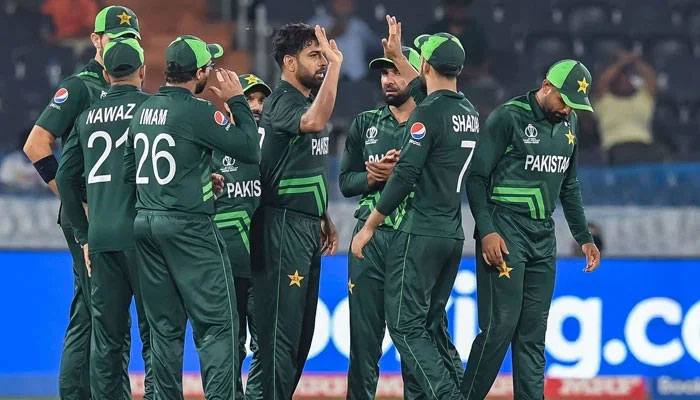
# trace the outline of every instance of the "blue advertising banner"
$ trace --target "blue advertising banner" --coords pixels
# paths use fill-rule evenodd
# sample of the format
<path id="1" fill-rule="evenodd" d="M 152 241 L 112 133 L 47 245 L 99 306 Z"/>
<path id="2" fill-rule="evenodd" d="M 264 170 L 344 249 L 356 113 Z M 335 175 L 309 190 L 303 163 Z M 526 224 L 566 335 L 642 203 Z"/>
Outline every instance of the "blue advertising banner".
<path id="1" fill-rule="evenodd" d="M 557 282 L 548 322 L 547 345 L 547 376 L 566 378 L 589 378 L 601 375 L 637 375 L 657 378 L 670 377 L 690 380 L 700 375 L 700 291 L 694 278 L 700 269 L 700 260 L 604 260 L 599 270 L 590 274 L 582 273 L 584 262 L 580 259 L 561 259 L 557 266 Z M 66 252 L 38 251 L 0 252 L 2 287 L 0 294 L 5 326 L 0 332 L 0 396 L 19 394 L 23 386 L 54 388 L 73 287 L 70 255 Z M 307 372 L 342 373 L 347 369 L 349 346 L 347 256 L 324 258 L 315 337 L 306 367 Z M 476 284 L 473 258 L 464 258 L 447 309 L 452 338 L 465 363 L 477 331 Z M 380 363 L 383 372 L 399 373 L 398 355 L 387 334 L 385 338 L 385 354 Z M 188 335 L 184 366 L 186 371 L 197 372 L 199 367 L 191 336 Z M 143 371 L 137 330 L 133 325 L 132 371 Z M 509 356 L 500 371 L 507 374 L 512 371 Z"/>

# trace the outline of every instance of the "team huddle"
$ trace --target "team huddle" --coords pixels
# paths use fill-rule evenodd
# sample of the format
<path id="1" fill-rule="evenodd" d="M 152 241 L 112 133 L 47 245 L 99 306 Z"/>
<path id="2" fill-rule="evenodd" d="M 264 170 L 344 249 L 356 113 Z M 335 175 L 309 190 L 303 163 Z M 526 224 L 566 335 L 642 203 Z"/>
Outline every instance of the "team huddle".
<path id="1" fill-rule="evenodd" d="M 190 35 L 177 36 L 166 49 L 165 85 L 152 95 L 141 90 L 146 74 L 137 15 L 125 6 L 108 6 L 97 15 L 92 39 L 97 55 L 78 73 L 64 80 L 31 132 L 24 149 L 42 178 L 61 199 L 60 223 L 73 258 L 74 296 L 60 364 L 59 387 L 61 399 L 131 399 L 128 369 L 130 349 L 130 303 L 135 300 L 145 365 L 145 399 L 182 399 L 182 369 L 186 323 L 191 322 L 206 399 L 291 399 L 302 374 L 313 338 L 322 256 L 335 254 L 339 245 L 338 233 L 328 211 L 328 122 L 333 112 L 343 55 L 322 27 L 298 23 L 281 26 L 273 37 L 273 55 L 282 75 L 274 90 L 254 74 L 240 75 L 214 65 L 225 49 Z M 369 63 L 379 74 L 386 106 L 358 114 L 349 128 L 338 181 L 344 197 L 360 196 L 347 270 L 351 338 L 347 399 L 374 399 L 386 327 L 400 355 L 405 399 L 485 399 L 510 345 L 513 351 L 513 380 L 516 399 L 543 399 L 544 384 L 544 337 L 554 284 L 556 249 L 552 213 L 559 198 L 571 231 L 586 256 L 586 273 L 597 269 L 601 257 L 588 230 L 577 175 L 577 110 L 593 111 L 587 96 L 592 77 L 584 65 L 572 59 L 553 64 L 540 88 L 506 102 L 481 123 L 476 109 L 456 87 L 466 56 L 461 42 L 449 33 L 423 34 L 414 40 L 415 48 L 401 45 L 401 23 L 387 15 L 388 37 L 382 40 L 384 56 Z M 475 223 L 479 333 L 472 346 L 465 371 L 449 333 L 445 309 L 459 268 L 464 240 L 461 205 L 465 191 Z M 249 331 L 253 359 L 244 391 L 240 375 Z M 224 103 L 224 111 L 196 96 L 207 88 Z M 60 165 L 50 147 L 57 137 L 64 141 Z"/>

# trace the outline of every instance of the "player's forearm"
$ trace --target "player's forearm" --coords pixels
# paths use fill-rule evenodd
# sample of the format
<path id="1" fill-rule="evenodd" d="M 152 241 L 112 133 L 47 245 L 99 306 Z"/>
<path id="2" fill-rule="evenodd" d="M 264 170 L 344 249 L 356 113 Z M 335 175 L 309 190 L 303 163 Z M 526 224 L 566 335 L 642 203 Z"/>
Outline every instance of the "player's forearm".
<path id="1" fill-rule="evenodd" d="M 410 96 L 414 99 L 414 101 L 417 105 L 421 103 L 427 96 L 427 90 L 420 79 L 421 78 L 417 77 L 409 82 L 408 88 L 408 92 Z"/>
<path id="2" fill-rule="evenodd" d="M 245 163 L 252 164 L 258 164 L 261 160 L 258 129 L 252 113 L 243 95 L 231 98 L 227 102 L 236 124 L 231 126 L 232 134 L 226 135 L 230 142 L 227 149 L 219 149 L 227 154 L 231 154 Z"/>
<path id="3" fill-rule="evenodd" d="M 235 96 L 227 100 L 227 104 L 230 110 L 236 126 L 242 129 L 251 128 L 257 133 L 257 125 L 254 116 L 243 95 Z"/>
<path id="4" fill-rule="evenodd" d="M 414 79 L 419 77 L 418 71 L 411 65 L 408 59 L 405 55 L 401 54 L 401 56 L 396 58 L 392 60 L 397 69 L 402 77 L 403 77 L 409 82 Z"/>
<path id="5" fill-rule="evenodd" d="M 316 134 L 321 132 L 330 118 L 333 111 L 337 93 L 337 89 L 340 69 L 340 65 L 332 63 L 328 66 L 324 80 L 315 99 L 312 104 L 302 117 L 300 123 L 300 131 L 304 133 Z"/>
<path id="6" fill-rule="evenodd" d="M 371 191 L 367 179 L 367 172 L 341 171 L 339 182 L 341 193 L 346 197 L 352 197 L 368 193 Z"/>
<path id="7" fill-rule="evenodd" d="M 384 214 L 376 208 L 370 213 L 370 215 L 365 222 L 364 226 L 368 229 L 375 230 L 386 218 L 388 214 Z"/>
<path id="8" fill-rule="evenodd" d="M 469 173 L 466 180 L 466 191 L 470 209 L 475 222 L 479 239 L 496 231 L 491 220 L 488 203 L 488 180 L 478 174 Z"/>
<path id="9" fill-rule="evenodd" d="M 81 179 L 80 175 L 76 175 L 64 170 L 59 169 L 56 178 L 57 185 L 62 201 L 62 206 L 73 228 L 76 237 L 82 246 L 88 241 L 88 222 L 81 197 Z"/>
<path id="10" fill-rule="evenodd" d="M 380 199 L 375 208 L 379 212 L 384 215 L 391 215 L 393 212 L 411 192 L 415 183 L 403 176 L 395 170 L 391 177 L 387 182 L 382 192 Z"/>
<path id="11" fill-rule="evenodd" d="M 579 245 L 593 242 L 593 237 L 589 230 L 583 206 L 580 188 L 578 181 L 566 183 L 562 188 L 560 195 L 560 199 L 566 220 L 572 235 Z"/>

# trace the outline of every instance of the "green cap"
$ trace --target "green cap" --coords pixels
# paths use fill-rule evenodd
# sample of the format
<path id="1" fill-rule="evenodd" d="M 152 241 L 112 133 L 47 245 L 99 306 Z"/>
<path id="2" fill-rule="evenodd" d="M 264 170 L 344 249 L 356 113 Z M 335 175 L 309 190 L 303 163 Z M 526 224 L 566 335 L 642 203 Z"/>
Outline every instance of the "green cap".
<path id="1" fill-rule="evenodd" d="M 402 46 L 402 51 L 403 55 L 407 58 L 410 64 L 418 71 L 420 70 L 420 56 L 416 50 L 407 46 Z M 376 70 L 380 69 L 387 63 L 394 67 L 394 62 L 390 59 L 385 57 L 381 57 L 373 60 L 369 63 L 369 69 Z"/>
<path id="2" fill-rule="evenodd" d="M 137 40 L 132 38 L 118 38 L 109 42 L 105 47 L 103 55 L 104 65 L 105 69 L 110 76 L 116 77 L 120 77 L 128 75 L 134 72 L 144 64 L 144 52 Z"/>
<path id="3" fill-rule="evenodd" d="M 110 6 L 101 10 L 96 17 L 94 31 L 96 33 L 104 33 L 111 39 L 119 37 L 127 34 L 131 34 L 140 39 L 139 26 L 138 19 L 135 13 L 129 8 L 122 6 Z"/>
<path id="4" fill-rule="evenodd" d="M 169 44 L 165 54 L 166 58 L 166 62 L 174 62 L 182 67 L 184 71 L 194 71 L 208 64 L 212 58 L 218 58 L 222 56 L 224 52 L 222 46 L 218 44 L 207 44 L 196 36 L 188 35 L 184 35 L 177 38 Z"/>
<path id="5" fill-rule="evenodd" d="M 415 46 L 419 49 L 423 58 L 442 75 L 447 76 L 458 76 L 462 69 L 465 59 L 465 50 L 458 38 L 448 33 L 439 33 L 431 35 L 427 34 L 421 35 L 416 38 L 414 42 Z"/>
<path id="6" fill-rule="evenodd" d="M 574 109 L 593 111 L 588 95 L 592 79 L 590 72 L 581 62 L 575 60 L 567 59 L 555 63 L 547 72 L 546 78 L 551 84 L 559 89 L 562 98 L 567 105 Z"/>
<path id="7" fill-rule="evenodd" d="M 239 76 L 239 80 L 244 92 L 245 93 L 254 88 L 262 90 L 266 97 L 270 95 L 272 91 L 268 85 L 260 78 L 253 74 L 244 74 Z"/>

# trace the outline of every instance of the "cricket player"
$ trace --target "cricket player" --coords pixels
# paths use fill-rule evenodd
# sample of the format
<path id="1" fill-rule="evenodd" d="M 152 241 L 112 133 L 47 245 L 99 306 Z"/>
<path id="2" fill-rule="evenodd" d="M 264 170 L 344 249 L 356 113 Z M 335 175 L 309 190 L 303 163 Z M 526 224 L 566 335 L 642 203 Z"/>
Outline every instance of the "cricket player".
<path id="1" fill-rule="evenodd" d="M 426 83 L 428 95 L 414 110 L 407 123 L 410 136 L 401 151 L 400 158 L 377 203 L 362 229 L 353 237 L 352 252 L 356 258 L 365 259 L 363 251 L 379 225 L 394 212 L 409 193 L 415 194 L 408 202 L 405 215 L 395 234 L 386 257 L 385 311 L 390 334 L 410 375 L 415 376 L 419 383 L 424 397 L 435 399 L 460 399 L 459 382 L 462 367 L 456 351 L 444 327 L 445 309 L 459 267 L 464 239 L 461 217 L 461 203 L 462 183 L 479 130 L 478 113 L 469 101 L 456 90 L 457 78 L 464 64 L 465 52 L 458 38 L 446 33 L 419 36 L 414 43 L 421 53 L 421 76 Z M 400 26 L 390 17 L 390 38 L 385 40 L 385 55 L 394 60 L 403 56 L 394 49 L 400 48 Z"/>
<path id="2" fill-rule="evenodd" d="M 75 235 L 83 249 L 88 252 L 85 261 L 91 280 L 91 296 L 93 323 L 93 342 L 90 358 L 90 385 L 93 399 L 123 399 L 122 378 L 122 357 L 124 338 L 129 336 L 131 299 L 135 297 L 146 372 L 144 399 L 153 399 L 149 329 L 143 309 L 137 273 L 135 247 L 133 237 L 133 222 L 135 215 L 135 194 L 132 186 L 122 182 L 122 162 L 128 127 L 138 108 L 149 96 L 140 90 L 145 74 L 143 50 L 136 39 L 114 39 L 105 45 L 103 55 L 105 80 L 112 85 L 106 96 L 96 101 L 79 116 L 65 145 L 56 180 L 65 212 L 72 224 Z M 90 225 L 82 207 L 83 188 L 87 191 Z M 87 170 L 87 185 L 83 175 Z"/>
<path id="3" fill-rule="evenodd" d="M 120 6 L 110 6 L 101 10 L 96 16 L 94 31 L 90 37 L 96 50 L 94 59 L 84 66 L 81 71 L 63 80 L 53 98 L 39 117 L 31 131 L 24 146 L 24 152 L 33 163 L 38 173 L 54 193 L 59 196 L 55 178 L 58 168 L 58 162 L 53 153 L 52 146 L 57 138 L 66 140 L 73 127 L 75 119 L 94 101 L 106 95 L 109 85 L 103 76 L 103 66 L 102 51 L 110 40 L 119 37 L 129 37 L 140 38 L 138 19 L 131 9 Z M 73 259 L 74 293 L 70 310 L 70 317 L 64 340 L 59 371 L 59 394 L 61 399 L 90 399 L 89 357 L 91 336 L 90 285 L 85 265 L 83 252 L 75 238 L 70 219 L 63 211 L 59 211 L 59 222 Z M 129 353 L 127 337 L 124 349 L 124 396 L 131 395 L 128 381 L 127 368 Z"/>
<path id="4" fill-rule="evenodd" d="M 387 105 L 381 108 L 364 112 L 355 117 L 350 127 L 341 164 L 339 184 L 341 191 L 345 197 L 362 196 L 355 214 L 356 221 L 355 234 L 359 231 L 381 196 L 381 192 L 395 165 L 406 134 L 406 121 L 417 105 L 408 92 L 408 82 L 390 58 L 382 57 L 370 61 L 369 69 L 381 71 L 382 91 Z M 378 361 L 381 357 L 385 328 L 384 298 L 385 270 L 384 256 L 388 250 L 396 227 L 404 216 L 403 204 L 380 225 L 366 249 L 367 258 L 363 260 L 353 257 L 348 258 L 348 284 L 350 315 L 350 346 L 347 399 L 374 399 L 379 371 Z M 416 71 L 420 68 L 420 56 L 414 49 L 404 46 L 401 51 Z M 408 392 L 413 388 L 408 384 L 404 384 L 404 391 Z M 405 381 L 411 378 L 404 376 Z"/>
<path id="5" fill-rule="evenodd" d="M 166 84 L 140 106 L 130 124 L 124 160 L 125 179 L 136 184 L 136 214 L 134 230 L 144 307 L 151 328 L 152 360 L 156 397 L 166 399 L 182 399 L 182 369 L 185 331 L 187 320 L 191 322 L 195 344 L 199 355 L 205 397 L 209 399 L 232 399 L 235 394 L 239 370 L 237 364 L 238 320 L 234 285 L 231 267 L 223 239 L 213 220 L 214 204 L 211 176 L 212 150 L 216 149 L 246 163 L 259 163 L 259 137 L 256 124 L 235 73 L 225 70 L 215 71 L 220 87 L 210 89 L 229 106 L 235 126 L 209 102 L 193 97 L 204 90 L 213 64 L 212 59 L 223 55 L 223 48 L 217 44 L 208 44 L 196 37 L 187 35 L 176 38 L 166 49 Z"/>
<path id="6" fill-rule="evenodd" d="M 593 111 L 588 98 L 591 75 L 583 64 L 574 60 L 561 60 L 550 68 L 540 88 L 513 99 L 494 110 L 487 120 L 467 177 L 467 191 L 470 207 L 475 220 L 477 291 L 480 332 L 473 343 L 462 383 L 462 393 L 469 400 L 484 399 L 495 380 L 508 348 L 512 344 L 514 393 L 516 399 L 543 399 L 545 358 L 544 353 L 546 324 L 555 281 L 556 249 L 554 223 L 551 217 L 558 198 L 561 202 L 570 230 L 586 256 L 585 272 L 593 272 L 600 263 L 600 254 L 587 227 L 577 175 L 577 155 L 578 119 L 575 110 Z"/>
<path id="7" fill-rule="evenodd" d="M 262 204 L 253 219 L 251 230 L 252 279 L 263 386 L 263 398 L 274 400 L 290 400 L 300 378 L 312 342 L 317 304 L 322 254 L 334 254 L 338 244 L 338 234 L 327 211 L 327 181 L 328 135 L 324 128 L 330 117 L 335 103 L 339 73 L 343 57 L 332 39 L 329 43 L 324 28 L 298 23 L 281 26 L 273 38 L 273 55 L 282 71 L 281 81 L 266 101 L 260 125 L 263 136 L 261 169 L 262 185 Z M 319 93 L 314 98 L 310 92 L 317 87 Z"/>
<path id="8" fill-rule="evenodd" d="M 224 193 L 215 200 L 216 215 L 214 219 L 226 244 L 226 248 L 232 265 L 238 312 L 238 371 L 246 357 L 246 327 L 250 333 L 250 349 L 253 355 L 245 391 L 245 399 L 262 399 L 262 385 L 257 340 L 256 325 L 254 319 L 254 309 L 252 287 L 250 283 L 251 269 L 249 234 L 251 219 L 260 202 L 261 188 L 259 164 L 247 164 L 215 149 L 213 153 L 213 169 L 224 178 Z M 256 121 L 259 122 L 265 100 L 271 93 L 271 89 L 259 78 L 252 74 L 239 75 L 239 80 L 250 108 Z M 238 382 L 236 399 L 244 399 L 243 386 Z M 259 142 L 262 144 L 262 135 Z"/>

